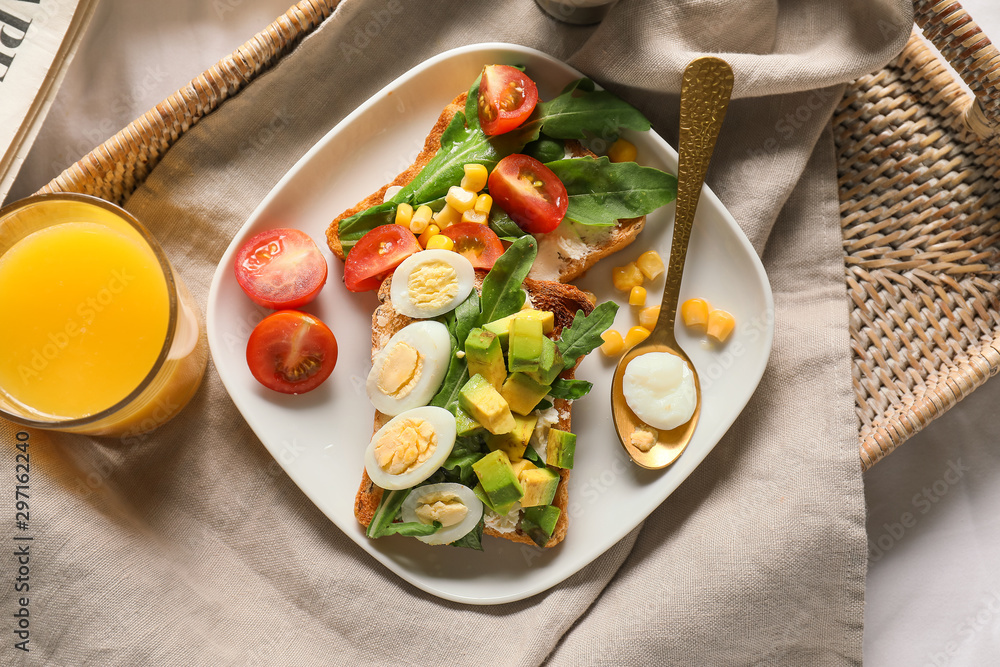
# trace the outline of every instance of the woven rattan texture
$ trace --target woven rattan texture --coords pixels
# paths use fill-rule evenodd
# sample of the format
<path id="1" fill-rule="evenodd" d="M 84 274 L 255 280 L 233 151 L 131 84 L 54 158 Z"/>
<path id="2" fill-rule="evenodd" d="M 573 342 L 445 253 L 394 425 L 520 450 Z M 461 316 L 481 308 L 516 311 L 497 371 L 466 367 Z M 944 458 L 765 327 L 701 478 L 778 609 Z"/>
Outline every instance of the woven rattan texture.
<path id="1" fill-rule="evenodd" d="M 851 308 L 851 334 L 854 357 L 853 374 L 860 428 L 862 466 L 866 469 L 1000 370 L 1000 285 L 997 280 L 1000 267 L 1000 146 L 996 138 L 981 141 L 961 120 L 971 101 L 933 51 L 915 34 L 895 63 L 852 84 L 835 114 L 834 125 L 839 161 L 839 182 L 847 283 Z"/>

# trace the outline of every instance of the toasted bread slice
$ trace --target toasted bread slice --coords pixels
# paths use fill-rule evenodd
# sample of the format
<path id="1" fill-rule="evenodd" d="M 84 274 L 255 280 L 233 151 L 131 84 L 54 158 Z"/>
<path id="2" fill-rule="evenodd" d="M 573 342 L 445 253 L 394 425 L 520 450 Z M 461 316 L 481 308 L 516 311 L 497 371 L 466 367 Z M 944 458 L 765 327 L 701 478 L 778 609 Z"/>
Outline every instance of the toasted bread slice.
<path id="1" fill-rule="evenodd" d="M 645 225 L 645 215 L 635 218 L 617 220 L 615 225 L 607 227 L 589 227 L 564 220 L 554 232 L 536 235 L 539 242 L 539 254 L 530 275 L 534 279 L 567 282 L 581 275 L 599 260 L 630 244 Z M 339 236 L 339 225 L 342 220 L 383 202 L 387 189 L 392 186 L 406 186 L 434 156 L 440 148 L 441 135 L 457 112 L 464 110 L 467 94 L 463 93 L 446 106 L 425 141 L 424 146 L 413 163 L 393 180 L 336 217 L 327 229 L 327 241 L 332 252 L 343 261 L 345 255 Z M 567 141 L 567 153 L 574 157 L 595 156 L 577 141 Z"/>
<path id="2" fill-rule="evenodd" d="M 554 327 L 550 337 L 557 338 L 564 327 L 569 325 L 579 309 L 588 314 L 595 308 L 582 291 L 573 286 L 549 281 L 537 281 L 529 278 L 525 280 L 523 287 L 527 292 L 535 309 L 551 311 L 554 315 Z M 373 315 L 372 334 L 372 359 L 394 334 L 414 320 L 395 311 L 389 296 L 390 277 L 383 282 L 378 294 L 380 304 Z M 367 527 L 371 521 L 382 497 L 383 490 L 372 482 L 364 470 L 355 503 L 355 515 L 359 522 Z M 568 524 L 568 498 L 567 487 L 570 471 L 559 469 L 561 479 L 553 502 L 561 511 L 556 527 L 546 547 L 554 546 L 564 539 Z M 554 405 L 560 418 L 552 427 L 567 431 L 571 428 L 571 403 L 562 399 L 556 399 Z M 535 543 L 518 528 L 514 532 L 502 533 L 486 526 L 485 534 L 527 544 Z M 376 411 L 373 432 L 382 427 L 391 418 Z M 575 367 L 563 371 L 562 378 L 573 378 Z M 481 283 L 484 272 L 477 272 L 477 289 L 481 289 Z"/>

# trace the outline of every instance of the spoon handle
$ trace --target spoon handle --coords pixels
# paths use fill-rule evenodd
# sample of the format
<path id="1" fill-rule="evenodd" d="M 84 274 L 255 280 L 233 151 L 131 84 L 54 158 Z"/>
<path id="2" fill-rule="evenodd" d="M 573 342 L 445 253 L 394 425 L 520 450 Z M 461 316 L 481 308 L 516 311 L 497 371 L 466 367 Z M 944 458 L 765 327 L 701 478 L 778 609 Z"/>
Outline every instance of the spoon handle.
<path id="1" fill-rule="evenodd" d="M 660 313 L 655 329 L 673 339 L 676 314 L 683 270 L 694 219 L 706 173 L 729 102 L 733 86 L 733 71 L 724 60 L 710 56 L 696 59 L 687 66 L 683 74 L 680 104 L 679 159 L 676 210 L 671 249 Z"/>

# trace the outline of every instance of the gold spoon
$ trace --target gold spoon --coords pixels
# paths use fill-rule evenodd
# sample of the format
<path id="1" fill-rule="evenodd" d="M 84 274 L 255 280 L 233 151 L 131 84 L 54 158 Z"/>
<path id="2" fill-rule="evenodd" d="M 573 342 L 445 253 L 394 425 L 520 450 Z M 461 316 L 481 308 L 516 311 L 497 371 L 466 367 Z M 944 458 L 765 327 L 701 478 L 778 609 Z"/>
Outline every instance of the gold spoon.
<path id="1" fill-rule="evenodd" d="M 691 439 L 700 415 L 701 393 L 698 375 L 691 361 L 677 343 L 674 335 L 675 321 L 683 269 L 692 227 L 705 176 L 728 105 L 733 87 L 733 73 L 726 61 L 713 57 L 701 57 L 691 62 L 685 69 L 682 82 L 680 108 L 679 157 L 676 210 L 671 250 L 659 317 L 649 336 L 629 350 L 618 363 L 613 379 L 611 398 L 613 418 L 620 442 L 635 464 L 648 469 L 661 469 L 673 463 L 680 455 Z M 692 419 L 675 429 L 658 431 L 655 443 L 647 452 L 633 444 L 632 437 L 636 429 L 644 425 L 627 405 L 623 391 L 623 375 L 630 360 L 650 352 L 668 352 L 680 357 L 693 372 L 697 399 Z"/>

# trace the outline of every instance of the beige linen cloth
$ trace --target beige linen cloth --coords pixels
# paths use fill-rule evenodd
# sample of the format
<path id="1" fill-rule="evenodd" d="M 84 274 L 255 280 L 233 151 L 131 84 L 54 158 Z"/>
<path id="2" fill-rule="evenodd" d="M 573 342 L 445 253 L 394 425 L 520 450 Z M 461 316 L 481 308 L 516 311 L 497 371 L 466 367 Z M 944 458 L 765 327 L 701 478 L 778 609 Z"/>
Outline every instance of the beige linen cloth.
<path id="1" fill-rule="evenodd" d="M 333 16 L 281 63 L 183 136 L 126 206 L 153 230 L 202 305 L 217 261 L 250 212 L 303 153 L 358 104 L 410 67 L 451 47 L 482 41 L 508 41 L 532 46 L 564 59 L 642 109 L 668 141 L 676 141 L 676 92 L 684 63 L 704 52 L 722 53 L 735 66 L 737 90 L 708 180 L 761 254 L 774 291 L 776 332 L 772 356 L 760 387 L 739 420 L 702 465 L 647 521 L 598 560 L 559 586 L 524 601 L 493 607 L 464 607 L 426 595 L 391 574 L 331 524 L 281 471 L 236 411 L 211 365 L 201 390 L 179 418 L 137 442 L 41 434 L 31 436 L 31 653 L 13 650 L 14 592 L 5 583 L 2 663 L 67 665 L 613 665 L 851 664 L 860 662 L 866 558 L 865 513 L 857 449 L 833 143 L 828 121 L 847 81 L 881 66 L 900 50 L 912 26 L 907 0 L 857 0 L 620 2 L 598 27 L 571 27 L 545 16 L 533 2 L 433 2 L 426 0 L 346 0 Z M 5 544 L 13 546 L 13 429 L 3 426 Z"/>

